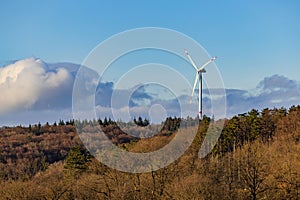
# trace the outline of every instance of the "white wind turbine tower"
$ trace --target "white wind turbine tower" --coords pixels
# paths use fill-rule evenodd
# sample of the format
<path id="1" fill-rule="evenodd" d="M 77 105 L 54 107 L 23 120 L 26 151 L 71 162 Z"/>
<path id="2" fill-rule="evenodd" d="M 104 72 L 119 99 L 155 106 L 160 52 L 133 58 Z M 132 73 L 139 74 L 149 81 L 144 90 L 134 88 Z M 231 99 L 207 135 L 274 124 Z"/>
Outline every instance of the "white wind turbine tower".
<path id="1" fill-rule="evenodd" d="M 186 49 L 185 48 L 185 53 L 187 56 L 193 67 L 194 67 L 196 71 L 196 75 L 193 87 L 191 96 L 190 103 L 192 102 L 192 98 L 194 94 L 194 91 L 198 80 L 198 85 L 199 89 L 198 92 L 199 98 L 198 103 L 199 101 L 198 109 L 198 113 L 199 119 L 202 119 L 202 73 L 204 73 L 206 72 L 205 67 L 215 60 L 218 57 L 216 56 L 212 58 L 200 67 L 198 68 L 194 62 Z"/>

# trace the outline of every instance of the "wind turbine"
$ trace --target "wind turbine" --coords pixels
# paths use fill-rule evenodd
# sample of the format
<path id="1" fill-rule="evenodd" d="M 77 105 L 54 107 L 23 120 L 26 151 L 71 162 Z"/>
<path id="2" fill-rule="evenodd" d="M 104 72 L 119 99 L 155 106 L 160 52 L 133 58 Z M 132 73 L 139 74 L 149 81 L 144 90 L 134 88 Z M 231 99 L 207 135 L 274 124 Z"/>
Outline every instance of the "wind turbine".
<path id="1" fill-rule="evenodd" d="M 194 62 L 186 49 L 184 51 L 192 65 L 195 69 L 196 70 L 196 74 L 194 83 L 191 96 L 190 103 L 192 102 L 192 98 L 194 94 L 195 88 L 198 80 L 198 88 L 199 86 L 198 92 L 199 98 L 198 103 L 198 113 L 199 119 L 202 119 L 202 74 L 206 72 L 205 67 L 215 60 L 217 57 L 218 56 L 213 57 L 208 61 L 200 67 L 198 68 Z"/>

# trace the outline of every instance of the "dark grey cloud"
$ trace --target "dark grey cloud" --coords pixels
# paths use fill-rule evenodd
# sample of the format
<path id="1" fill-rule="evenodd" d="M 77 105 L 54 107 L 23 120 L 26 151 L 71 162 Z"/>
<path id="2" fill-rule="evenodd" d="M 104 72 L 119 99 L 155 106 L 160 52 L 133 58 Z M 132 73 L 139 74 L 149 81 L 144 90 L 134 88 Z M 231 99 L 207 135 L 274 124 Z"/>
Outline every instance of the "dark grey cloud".
<path id="1" fill-rule="evenodd" d="M 257 89 L 260 89 L 264 91 L 265 92 L 284 91 L 293 91 L 298 90 L 298 84 L 297 82 L 293 80 L 289 80 L 289 79 L 283 76 L 278 75 L 274 75 L 270 77 L 266 77 L 258 84 Z"/>
<path id="2" fill-rule="evenodd" d="M 300 95 L 299 84 L 296 80 L 291 80 L 286 77 L 278 75 L 272 75 L 274 76 L 267 77 L 259 83 L 255 89 L 249 91 L 243 90 L 237 90 L 239 91 L 227 89 L 226 91 L 227 95 L 227 105 L 228 115 L 231 116 L 239 113 L 246 112 L 253 108 L 260 109 L 266 108 L 266 107 L 270 108 L 277 107 L 289 107 L 292 105 L 300 105 Z"/>
<path id="3" fill-rule="evenodd" d="M 96 104 L 105 107 L 110 107 L 111 105 L 111 101 L 113 90 L 113 82 L 105 82 L 107 83 L 102 83 L 98 84 L 96 94 Z"/>

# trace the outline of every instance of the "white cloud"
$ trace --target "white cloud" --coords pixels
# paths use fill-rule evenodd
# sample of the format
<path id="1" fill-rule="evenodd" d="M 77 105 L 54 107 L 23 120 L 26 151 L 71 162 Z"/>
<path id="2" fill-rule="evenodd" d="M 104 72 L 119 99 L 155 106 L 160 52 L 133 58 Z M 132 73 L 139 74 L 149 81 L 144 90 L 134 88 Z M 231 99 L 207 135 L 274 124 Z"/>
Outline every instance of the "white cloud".
<path id="1" fill-rule="evenodd" d="M 6 66 L 0 69 L 0 114 L 4 114 L 8 112 L 32 108 L 37 101 L 42 98 L 48 97 L 55 93 L 61 90 L 71 90 L 72 86 L 72 78 L 70 74 L 67 70 L 62 68 L 58 68 L 57 70 L 49 71 L 46 63 L 45 63 L 39 59 L 31 58 L 21 60 L 14 63 Z"/>

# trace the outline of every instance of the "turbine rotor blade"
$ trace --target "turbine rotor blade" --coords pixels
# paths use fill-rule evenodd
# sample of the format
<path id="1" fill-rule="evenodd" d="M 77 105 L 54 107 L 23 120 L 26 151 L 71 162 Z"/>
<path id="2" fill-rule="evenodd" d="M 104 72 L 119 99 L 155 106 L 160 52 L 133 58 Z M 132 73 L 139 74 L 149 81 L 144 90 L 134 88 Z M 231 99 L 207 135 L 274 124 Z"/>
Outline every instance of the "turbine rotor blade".
<path id="1" fill-rule="evenodd" d="M 199 76 L 197 72 L 195 78 L 195 79 L 193 87 L 191 96 L 190 103 L 192 103 L 192 98 L 194 94 L 195 88 L 197 83 L 198 77 Z"/>
<path id="2" fill-rule="evenodd" d="M 211 63 L 212 61 L 213 63 L 215 59 L 216 61 L 217 56 L 216 56 L 212 58 L 204 64 L 199 68 L 198 72 L 201 71 L 203 71 L 205 67 Z"/>
<path id="3" fill-rule="evenodd" d="M 189 54 L 187 50 L 186 49 L 184 50 L 186 55 L 194 68 L 198 71 L 198 69 L 196 65 Z"/>

